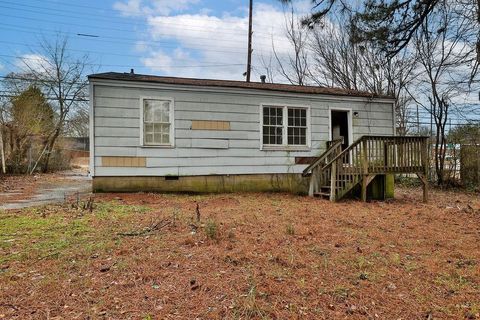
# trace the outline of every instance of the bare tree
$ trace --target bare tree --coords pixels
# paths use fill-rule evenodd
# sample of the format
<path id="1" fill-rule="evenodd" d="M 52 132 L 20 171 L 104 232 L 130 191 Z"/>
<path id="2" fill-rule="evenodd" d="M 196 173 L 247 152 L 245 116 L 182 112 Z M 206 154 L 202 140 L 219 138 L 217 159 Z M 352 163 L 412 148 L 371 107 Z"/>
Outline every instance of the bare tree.
<path id="1" fill-rule="evenodd" d="M 441 185 L 445 180 L 446 137 L 448 121 L 453 114 L 458 115 L 468 112 L 466 106 L 456 101 L 458 97 L 465 95 L 469 89 L 470 77 L 469 70 L 473 52 L 469 44 L 466 40 L 472 31 L 472 26 L 468 18 L 460 19 L 456 13 L 458 8 L 456 4 L 448 1 L 442 1 L 442 6 L 437 7 L 422 24 L 415 34 L 413 39 L 420 67 L 416 84 L 410 91 L 412 97 L 433 119 L 435 132 L 434 151 L 435 157 L 434 161 L 437 183 Z"/>
<path id="2" fill-rule="evenodd" d="M 288 43 L 292 48 L 292 52 L 285 55 L 280 54 L 276 48 L 273 39 L 272 42 L 273 53 L 277 64 L 277 70 L 279 74 L 292 84 L 299 85 L 307 85 L 309 76 L 310 76 L 309 65 L 309 49 L 310 35 L 306 27 L 302 25 L 301 20 L 297 16 L 292 6 L 289 14 L 285 13 L 285 35 L 288 41 Z"/>
<path id="3" fill-rule="evenodd" d="M 56 114 L 55 123 L 52 131 L 48 134 L 43 151 L 40 157 L 44 157 L 43 171 L 47 171 L 49 167 L 49 160 L 57 139 L 63 133 L 67 121 L 72 111 L 87 97 L 88 81 L 85 76 L 86 68 L 88 65 L 88 56 L 83 56 L 78 58 L 69 54 L 68 45 L 68 38 L 59 34 L 54 41 L 50 42 L 44 39 L 40 44 L 41 50 L 35 53 L 38 58 L 34 61 L 27 59 L 22 60 L 24 66 L 25 72 L 17 76 L 23 78 L 29 81 L 33 80 L 52 101 Z"/>
<path id="4" fill-rule="evenodd" d="M 258 73 L 265 75 L 266 77 L 266 81 L 269 83 L 275 83 L 275 72 L 276 74 L 273 58 L 274 57 L 270 55 L 267 59 L 263 54 L 260 58 L 261 68 Z"/>
<path id="5" fill-rule="evenodd" d="M 318 85 L 340 87 L 346 89 L 365 91 L 375 94 L 394 96 L 396 100 L 395 105 L 398 134 L 404 135 L 408 132 L 410 117 L 409 106 L 411 99 L 406 90 L 411 83 L 415 66 L 415 56 L 405 52 L 392 58 L 387 58 L 381 54 L 380 48 L 370 43 L 356 43 L 351 41 L 348 20 L 338 18 L 323 26 L 314 28 L 314 40 L 311 46 L 313 53 L 312 78 Z"/>
<path id="6" fill-rule="evenodd" d="M 79 105 L 69 118 L 66 124 L 65 132 L 68 136 L 79 137 L 87 137 L 89 134 L 89 115 L 88 106 L 86 103 L 82 105 Z"/>

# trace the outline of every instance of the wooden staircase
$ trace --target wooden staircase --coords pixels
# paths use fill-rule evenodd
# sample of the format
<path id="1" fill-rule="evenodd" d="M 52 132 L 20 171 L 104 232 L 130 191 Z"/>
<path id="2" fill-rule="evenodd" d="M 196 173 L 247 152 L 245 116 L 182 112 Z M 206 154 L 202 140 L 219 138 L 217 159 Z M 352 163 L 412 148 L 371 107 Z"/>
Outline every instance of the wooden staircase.
<path id="1" fill-rule="evenodd" d="M 327 141 L 327 149 L 303 171 L 303 176 L 310 176 L 309 195 L 328 199 L 332 201 L 337 201 L 343 198 L 357 185 L 361 184 L 361 199 L 366 202 L 367 187 L 377 175 L 408 173 L 416 173 L 423 185 L 423 195 L 424 201 L 428 201 L 428 186 L 426 178 L 428 171 L 428 157 L 427 146 L 428 137 L 408 136 L 363 136 L 342 151 L 342 140 Z"/>

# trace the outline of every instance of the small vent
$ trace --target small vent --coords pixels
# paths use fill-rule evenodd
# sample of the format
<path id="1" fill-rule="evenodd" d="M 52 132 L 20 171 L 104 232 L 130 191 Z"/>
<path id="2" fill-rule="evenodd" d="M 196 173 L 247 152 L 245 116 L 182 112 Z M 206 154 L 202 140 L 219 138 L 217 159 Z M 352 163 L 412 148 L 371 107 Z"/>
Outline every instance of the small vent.
<path id="1" fill-rule="evenodd" d="M 165 180 L 170 181 L 179 180 L 179 177 L 177 176 L 165 176 Z"/>

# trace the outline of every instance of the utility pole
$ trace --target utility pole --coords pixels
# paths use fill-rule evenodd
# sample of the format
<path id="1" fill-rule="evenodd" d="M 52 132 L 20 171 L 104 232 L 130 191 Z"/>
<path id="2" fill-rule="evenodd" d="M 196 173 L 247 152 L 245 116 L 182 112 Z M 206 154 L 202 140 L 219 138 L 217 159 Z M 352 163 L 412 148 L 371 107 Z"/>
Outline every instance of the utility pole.
<path id="1" fill-rule="evenodd" d="M 251 74 L 251 69 L 252 49 L 252 37 L 253 33 L 252 28 L 252 18 L 253 4 L 253 0 L 249 0 L 249 21 L 248 42 L 248 54 L 247 63 L 246 78 L 246 82 L 250 82 Z"/>
<path id="2" fill-rule="evenodd" d="M 3 141 L 3 136 L 2 131 L 3 129 L 0 125 L 0 153 L 2 168 L 2 173 L 5 174 L 6 174 L 5 156 L 4 146 Z"/>

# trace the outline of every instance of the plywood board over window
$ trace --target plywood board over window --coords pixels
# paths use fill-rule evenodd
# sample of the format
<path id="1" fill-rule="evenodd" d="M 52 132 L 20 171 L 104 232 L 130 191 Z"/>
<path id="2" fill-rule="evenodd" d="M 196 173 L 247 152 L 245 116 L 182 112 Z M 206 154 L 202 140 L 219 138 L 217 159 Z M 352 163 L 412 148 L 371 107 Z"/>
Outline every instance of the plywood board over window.
<path id="1" fill-rule="evenodd" d="M 102 157 L 102 166 L 105 167 L 146 167 L 146 158 L 144 157 L 113 157 L 106 156 Z"/>
<path id="2" fill-rule="evenodd" d="M 222 131 L 226 131 L 230 130 L 230 122 L 228 121 L 223 121 L 203 120 L 192 120 L 192 127 L 191 125 L 192 130 L 207 130 Z"/>

